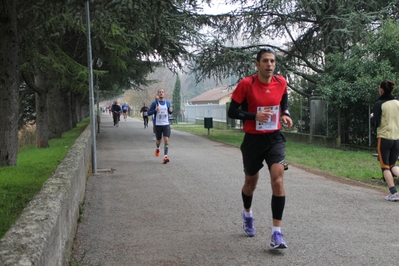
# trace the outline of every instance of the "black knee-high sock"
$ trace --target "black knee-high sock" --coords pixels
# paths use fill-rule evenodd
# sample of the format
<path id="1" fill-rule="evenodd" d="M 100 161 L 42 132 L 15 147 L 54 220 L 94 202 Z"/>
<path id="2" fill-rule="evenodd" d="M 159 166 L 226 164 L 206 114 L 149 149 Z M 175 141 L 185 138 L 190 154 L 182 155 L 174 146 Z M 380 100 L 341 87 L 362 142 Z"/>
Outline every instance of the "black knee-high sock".
<path id="1" fill-rule="evenodd" d="M 397 190 L 396 186 L 393 186 L 389 188 L 391 194 L 393 194 L 397 193 Z"/>
<path id="2" fill-rule="evenodd" d="M 252 204 L 252 200 L 253 196 L 251 195 L 252 196 L 245 195 L 242 191 L 242 196 L 243 204 L 245 209 L 250 209 Z"/>
<path id="3" fill-rule="evenodd" d="M 167 156 L 168 154 L 168 144 L 165 144 L 164 147 L 164 155 Z"/>
<path id="4" fill-rule="evenodd" d="M 282 220 L 283 213 L 285 205 L 285 196 L 276 196 L 272 195 L 271 206 L 273 219 L 280 220 Z"/>

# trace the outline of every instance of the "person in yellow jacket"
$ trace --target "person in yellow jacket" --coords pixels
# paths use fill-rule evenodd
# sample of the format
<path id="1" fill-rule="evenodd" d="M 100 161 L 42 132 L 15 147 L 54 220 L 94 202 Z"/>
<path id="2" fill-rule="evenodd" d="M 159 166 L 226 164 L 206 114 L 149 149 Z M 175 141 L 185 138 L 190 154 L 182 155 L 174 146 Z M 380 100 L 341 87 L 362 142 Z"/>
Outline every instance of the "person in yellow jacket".
<path id="1" fill-rule="evenodd" d="M 378 157 L 383 175 L 384 178 L 388 186 L 390 194 L 384 198 L 389 201 L 399 201 L 399 195 L 395 185 L 393 176 L 399 176 L 399 166 L 396 166 L 399 154 L 399 101 L 391 94 L 395 87 L 395 82 L 390 80 L 385 80 L 380 83 L 378 91 L 380 96 L 378 100 L 374 105 L 371 115 L 372 123 L 377 129 L 377 145 Z"/>

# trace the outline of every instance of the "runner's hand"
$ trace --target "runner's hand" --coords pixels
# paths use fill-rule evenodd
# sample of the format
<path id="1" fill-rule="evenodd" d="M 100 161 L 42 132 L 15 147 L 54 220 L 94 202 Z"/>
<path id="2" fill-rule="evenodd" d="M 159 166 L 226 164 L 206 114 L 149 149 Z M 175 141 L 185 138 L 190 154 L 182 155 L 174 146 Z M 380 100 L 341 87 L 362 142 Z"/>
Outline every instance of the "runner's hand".
<path id="1" fill-rule="evenodd" d="M 291 128 L 293 124 L 293 122 L 291 118 L 287 115 L 283 115 L 282 118 L 281 117 L 284 127 Z"/>
<path id="2" fill-rule="evenodd" d="M 271 110 L 271 108 L 267 108 L 257 113 L 256 114 L 255 120 L 261 122 L 267 122 L 273 114 Z"/>

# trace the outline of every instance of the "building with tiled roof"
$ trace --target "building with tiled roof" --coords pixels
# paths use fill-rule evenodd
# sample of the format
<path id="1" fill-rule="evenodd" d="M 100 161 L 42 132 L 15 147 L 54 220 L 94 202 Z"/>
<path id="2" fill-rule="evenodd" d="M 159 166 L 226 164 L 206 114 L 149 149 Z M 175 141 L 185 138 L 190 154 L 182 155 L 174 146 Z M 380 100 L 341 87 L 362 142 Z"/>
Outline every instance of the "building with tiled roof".
<path id="1" fill-rule="evenodd" d="M 197 96 L 188 101 L 188 103 L 193 105 L 208 104 L 218 104 L 222 105 L 228 103 L 226 102 L 230 102 L 232 92 L 234 91 L 235 87 L 230 87 L 225 86 L 221 87 L 217 87 Z"/>

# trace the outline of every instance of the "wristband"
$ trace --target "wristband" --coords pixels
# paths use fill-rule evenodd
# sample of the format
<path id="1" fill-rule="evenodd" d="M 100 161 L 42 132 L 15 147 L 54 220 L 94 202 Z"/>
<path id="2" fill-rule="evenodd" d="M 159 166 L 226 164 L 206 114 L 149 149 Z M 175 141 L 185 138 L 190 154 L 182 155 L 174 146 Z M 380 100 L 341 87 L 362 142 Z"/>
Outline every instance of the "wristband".
<path id="1" fill-rule="evenodd" d="M 290 117 L 290 112 L 287 110 L 285 110 L 282 115 L 286 115 Z"/>

